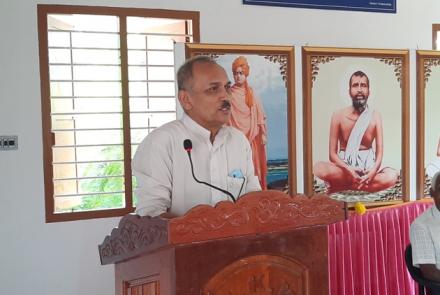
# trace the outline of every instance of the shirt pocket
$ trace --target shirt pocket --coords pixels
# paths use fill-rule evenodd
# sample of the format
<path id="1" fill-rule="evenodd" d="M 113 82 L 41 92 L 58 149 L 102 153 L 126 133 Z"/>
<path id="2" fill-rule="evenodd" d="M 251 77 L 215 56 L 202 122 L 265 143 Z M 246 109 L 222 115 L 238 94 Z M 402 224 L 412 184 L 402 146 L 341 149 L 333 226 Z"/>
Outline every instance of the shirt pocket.
<path id="1" fill-rule="evenodd" d="M 227 182 L 228 190 L 234 197 L 237 200 L 241 193 L 242 195 L 244 191 L 245 182 L 245 178 L 239 178 L 235 177 L 227 176 Z"/>

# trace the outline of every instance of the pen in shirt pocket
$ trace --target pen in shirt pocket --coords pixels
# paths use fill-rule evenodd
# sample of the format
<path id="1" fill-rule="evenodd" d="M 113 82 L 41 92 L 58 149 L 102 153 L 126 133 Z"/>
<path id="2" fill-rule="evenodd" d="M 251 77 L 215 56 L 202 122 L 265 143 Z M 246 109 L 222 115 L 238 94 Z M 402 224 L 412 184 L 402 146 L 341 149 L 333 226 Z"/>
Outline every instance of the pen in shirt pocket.
<path id="1" fill-rule="evenodd" d="M 229 176 L 235 178 L 244 178 L 242 171 L 239 169 L 235 169 L 229 173 Z"/>
<path id="2" fill-rule="evenodd" d="M 237 196 L 237 200 L 240 197 L 244 184 L 246 180 L 241 170 L 239 169 L 234 169 L 233 171 L 229 173 L 229 176 L 233 178 L 240 179 L 242 179 L 242 181 L 240 189 Z"/>

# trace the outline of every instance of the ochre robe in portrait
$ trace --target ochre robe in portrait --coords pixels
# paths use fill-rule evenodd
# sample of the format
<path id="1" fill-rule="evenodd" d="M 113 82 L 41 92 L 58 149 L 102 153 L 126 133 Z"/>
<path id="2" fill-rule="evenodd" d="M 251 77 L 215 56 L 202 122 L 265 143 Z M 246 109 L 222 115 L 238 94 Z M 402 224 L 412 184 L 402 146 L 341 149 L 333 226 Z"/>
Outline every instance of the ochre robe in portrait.
<path id="1" fill-rule="evenodd" d="M 250 108 L 246 103 L 246 90 L 235 85 L 231 89 L 232 94 L 231 105 L 232 103 L 230 125 L 242 131 L 248 139 L 252 149 L 254 169 L 255 169 L 255 175 L 258 176 L 262 189 L 267 189 L 267 184 L 266 178 L 267 172 L 266 145 L 262 142 L 267 139 L 266 131 L 265 116 L 263 108 L 259 98 L 253 95 L 253 104 Z"/>

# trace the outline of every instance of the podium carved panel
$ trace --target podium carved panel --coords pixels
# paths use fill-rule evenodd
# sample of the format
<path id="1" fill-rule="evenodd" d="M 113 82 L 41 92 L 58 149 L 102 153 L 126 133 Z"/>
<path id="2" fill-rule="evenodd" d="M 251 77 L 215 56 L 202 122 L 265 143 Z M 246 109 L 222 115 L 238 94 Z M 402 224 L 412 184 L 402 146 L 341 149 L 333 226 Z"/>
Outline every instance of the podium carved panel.
<path id="1" fill-rule="evenodd" d="M 125 260 L 134 256 L 167 244 L 168 240 L 167 222 L 161 218 L 142 217 L 130 214 L 121 219 L 118 227 L 112 230 L 111 236 L 106 236 L 103 243 L 99 247 L 100 256 L 102 264 L 107 264 Z"/>
<path id="2" fill-rule="evenodd" d="M 248 194 L 240 198 L 235 204 L 227 201 L 219 203 L 215 206 L 203 205 L 196 206 L 183 216 L 171 219 L 144 217 L 129 215 L 122 218 L 118 226 L 104 240 L 99 249 L 102 264 L 115 263 L 115 294 L 120 295 L 292 295 L 328 295 L 328 245 L 326 225 L 344 219 L 343 204 L 324 195 L 316 195 L 309 197 L 299 195 L 289 196 L 278 191 L 263 191 Z"/>
<path id="3" fill-rule="evenodd" d="M 239 260 L 229 265 L 213 276 L 203 289 L 202 294 L 207 295 L 284 295 L 309 294 L 308 289 L 309 281 L 307 268 L 291 258 L 286 258 L 281 256 L 265 255 L 256 255 Z"/>
<path id="4" fill-rule="evenodd" d="M 171 242 L 175 244 L 186 243 L 194 241 L 210 240 L 228 237 L 271 232 L 275 229 L 280 230 L 285 230 L 316 225 L 333 223 L 344 218 L 343 203 L 331 199 L 325 195 L 316 195 L 309 197 L 298 195 L 290 197 L 280 191 L 268 191 L 250 193 L 241 198 L 234 204 L 230 202 L 220 202 L 214 207 L 207 205 L 200 205 L 193 208 L 182 217 L 171 220 L 169 226 Z"/>

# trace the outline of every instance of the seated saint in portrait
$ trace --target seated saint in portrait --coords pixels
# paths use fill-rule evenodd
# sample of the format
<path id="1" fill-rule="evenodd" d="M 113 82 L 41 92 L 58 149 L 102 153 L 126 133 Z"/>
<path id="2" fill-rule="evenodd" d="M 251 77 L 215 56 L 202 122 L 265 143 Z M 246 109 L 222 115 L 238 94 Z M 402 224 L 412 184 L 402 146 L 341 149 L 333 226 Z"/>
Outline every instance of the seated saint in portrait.
<path id="1" fill-rule="evenodd" d="M 383 151 L 383 138 L 382 119 L 379 112 L 370 108 L 367 102 L 370 92 L 368 75 L 361 71 L 357 71 L 350 76 L 348 91 L 352 101 L 352 105 L 336 111 L 332 114 L 329 139 L 329 162 L 321 161 L 314 164 L 313 171 L 314 175 L 325 182 L 328 194 L 348 190 L 353 190 L 370 192 L 378 192 L 393 187 L 398 179 L 398 173 L 395 169 L 388 167 L 382 167 Z"/>

